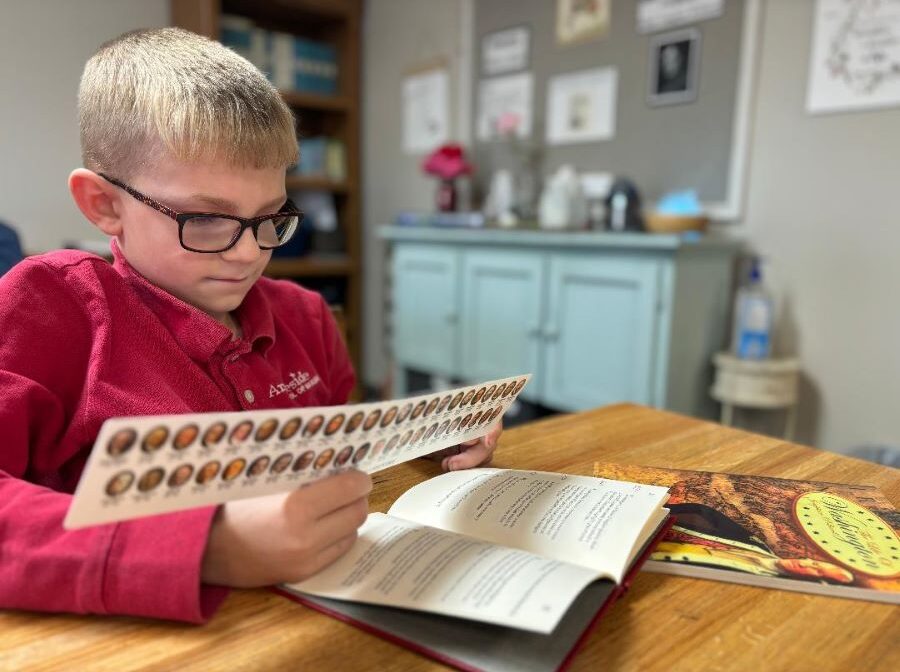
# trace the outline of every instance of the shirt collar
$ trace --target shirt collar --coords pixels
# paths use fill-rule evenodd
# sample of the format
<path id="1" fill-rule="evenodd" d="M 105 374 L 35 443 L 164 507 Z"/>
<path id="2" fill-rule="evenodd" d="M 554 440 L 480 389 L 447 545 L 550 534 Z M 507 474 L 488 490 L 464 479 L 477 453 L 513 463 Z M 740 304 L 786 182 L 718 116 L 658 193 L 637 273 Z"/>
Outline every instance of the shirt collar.
<path id="1" fill-rule="evenodd" d="M 258 349 L 264 355 L 274 342 L 274 322 L 271 303 L 255 282 L 234 314 L 243 334 L 241 339 L 232 340 L 232 332 L 205 312 L 185 302 L 147 280 L 125 258 L 116 240 L 112 239 L 110 245 L 114 260 L 113 267 L 140 295 L 146 305 L 152 310 L 189 356 L 196 360 L 207 361 L 218 350 L 228 351 Z"/>

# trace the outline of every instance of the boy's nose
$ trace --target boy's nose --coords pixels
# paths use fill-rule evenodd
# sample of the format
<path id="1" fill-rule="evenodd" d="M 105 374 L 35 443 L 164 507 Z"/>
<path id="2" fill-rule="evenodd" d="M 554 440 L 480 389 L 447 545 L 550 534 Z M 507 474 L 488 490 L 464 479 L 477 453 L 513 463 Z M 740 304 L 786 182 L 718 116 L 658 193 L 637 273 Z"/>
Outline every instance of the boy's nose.
<path id="1" fill-rule="evenodd" d="M 262 252 L 254 236 L 251 227 L 244 230 L 239 239 L 232 248 L 222 253 L 225 258 L 232 261 L 237 261 L 250 263 L 257 260 Z"/>

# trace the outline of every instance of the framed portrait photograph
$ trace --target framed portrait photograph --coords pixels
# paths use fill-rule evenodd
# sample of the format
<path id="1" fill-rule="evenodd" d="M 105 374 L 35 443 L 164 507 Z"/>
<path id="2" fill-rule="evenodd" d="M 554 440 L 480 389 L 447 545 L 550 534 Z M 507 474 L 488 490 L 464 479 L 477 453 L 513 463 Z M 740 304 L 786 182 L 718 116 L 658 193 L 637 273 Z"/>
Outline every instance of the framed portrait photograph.
<path id="1" fill-rule="evenodd" d="M 690 28 L 653 36 L 650 40 L 648 104 L 656 106 L 693 102 L 697 96 L 701 40 L 700 31 L 695 28 Z"/>

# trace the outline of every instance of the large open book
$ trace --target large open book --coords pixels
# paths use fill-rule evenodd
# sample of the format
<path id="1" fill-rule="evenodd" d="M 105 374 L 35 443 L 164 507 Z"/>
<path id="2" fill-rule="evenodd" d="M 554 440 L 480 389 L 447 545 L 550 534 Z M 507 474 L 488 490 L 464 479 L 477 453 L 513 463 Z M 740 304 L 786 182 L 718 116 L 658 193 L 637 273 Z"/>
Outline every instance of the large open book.
<path id="1" fill-rule="evenodd" d="M 825 595 L 900 604 L 900 513 L 876 487 L 758 476 L 597 463 L 594 470 L 595 476 L 658 484 L 672 490 L 668 504 L 677 521 L 647 562 L 646 570 L 686 576 Z"/>
<path id="2" fill-rule="evenodd" d="M 360 538 L 348 554 L 312 578 L 281 588 L 301 601 L 465 669 L 557 669 L 603 607 L 617 597 L 630 574 L 667 525 L 667 488 L 555 473 L 493 469 L 475 469 L 444 474 L 411 488 L 384 514 L 372 514 L 360 530 Z M 550 651 L 554 659 L 543 660 Z"/>

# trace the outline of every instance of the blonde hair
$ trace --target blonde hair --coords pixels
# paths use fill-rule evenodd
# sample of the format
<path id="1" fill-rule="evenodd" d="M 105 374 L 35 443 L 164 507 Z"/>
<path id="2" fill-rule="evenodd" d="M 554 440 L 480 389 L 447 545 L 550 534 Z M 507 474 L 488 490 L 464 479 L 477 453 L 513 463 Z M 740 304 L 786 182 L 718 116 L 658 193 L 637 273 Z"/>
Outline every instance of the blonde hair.
<path id="1" fill-rule="evenodd" d="M 229 166 L 261 168 L 286 167 L 296 162 L 298 153 L 293 115 L 271 83 L 250 62 L 219 43 L 177 27 L 129 32 L 101 46 L 86 64 L 80 84 L 78 103 L 82 157 L 85 167 L 128 180 L 138 168 L 145 168 L 167 155 L 186 162 L 219 161 Z"/>

